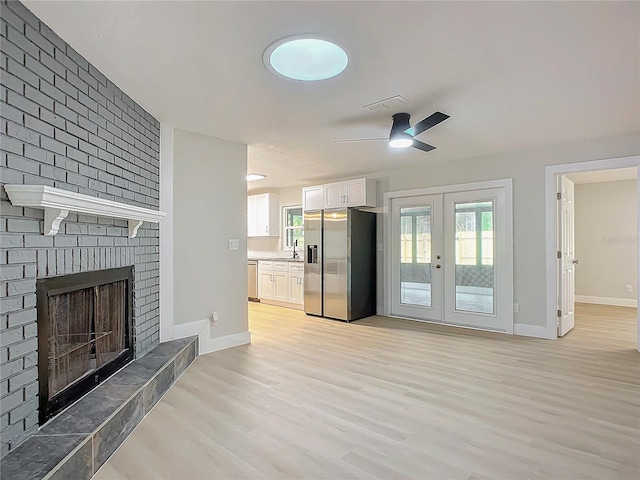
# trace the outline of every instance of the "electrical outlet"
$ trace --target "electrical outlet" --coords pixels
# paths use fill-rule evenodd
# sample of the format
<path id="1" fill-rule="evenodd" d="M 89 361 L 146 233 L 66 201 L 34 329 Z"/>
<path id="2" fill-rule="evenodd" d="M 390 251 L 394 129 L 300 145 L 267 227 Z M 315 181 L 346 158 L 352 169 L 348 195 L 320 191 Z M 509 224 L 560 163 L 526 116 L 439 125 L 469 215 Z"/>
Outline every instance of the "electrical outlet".
<path id="1" fill-rule="evenodd" d="M 632 285 L 626 285 L 625 287 L 625 291 L 628 293 L 632 293 Z"/>
<path id="2" fill-rule="evenodd" d="M 513 312 L 516 313 L 520 313 L 520 307 L 519 303 L 514 303 L 513 306 Z"/>
<path id="3" fill-rule="evenodd" d="M 229 239 L 228 242 L 228 249 L 231 250 L 238 250 L 239 248 L 239 240 L 237 239 Z"/>
<path id="4" fill-rule="evenodd" d="M 377 250 L 378 252 L 382 252 L 384 251 L 383 247 L 383 243 L 378 243 L 377 246 Z"/>

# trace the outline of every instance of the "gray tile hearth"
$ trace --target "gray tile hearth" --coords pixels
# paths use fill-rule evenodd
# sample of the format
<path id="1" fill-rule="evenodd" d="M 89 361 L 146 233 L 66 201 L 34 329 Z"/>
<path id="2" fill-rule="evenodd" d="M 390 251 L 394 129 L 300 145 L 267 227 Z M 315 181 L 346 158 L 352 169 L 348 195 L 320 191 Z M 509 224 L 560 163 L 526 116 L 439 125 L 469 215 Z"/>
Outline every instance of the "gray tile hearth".
<path id="1" fill-rule="evenodd" d="M 37 435 L 50 435 L 76 433 L 92 433 L 140 389 L 134 386 L 121 386 L 115 387 L 99 386 L 81 400 L 62 412 L 41 428 Z M 88 404 L 92 408 L 87 408 Z"/>
<path id="2" fill-rule="evenodd" d="M 143 390 L 144 410 L 146 414 L 155 404 L 174 381 L 174 363 L 167 365 L 151 380 L 146 385 Z"/>
<path id="3" fill-rule="evenodd" d="M 121 371 L 104 382 L 104 386 L 142 386 L 147 384 L 173 357 L 169 356 L 158 356 L 149 354 L 131 364 L 126 368 Z"/>
<path id="4" fill-rule="evenodd" d="M 72 452 L 84 443 L 90 443 L 90 438 L 82 434 L 74 434 L 76 435 L 34 436 L 4 457 L 1 464 L 2 477 L 15 480 L 24 479 L 38 479 L 43 478 L 68 456 Z"/>
<path id="5" fill-rule="evenodd" d="M 142 358 L 133 362 L 43 426 L 37 433 L 4 457 L 0 464 L 2 476 L 13 480 L 58 479 L 89 479 L 104 463 L 140 422 L 179 376 L 197 356 L 198 346 L 197 336 L 161 343 Z"/>
<path id="6" fill-rule="evenodd" d="M 197 355 L 197 345 L 192 342 L 180 353 L 178 354 L 174 363 L 174 374 L 176 378 L 194 361 Z"/>
<path id="7" fill-rule="evenodd" d="M 143 392 L 139 392 L 130 400 L 100 429 L 93 436 L 93 447 L 94 469 L 96 470 L 100 468 L 108 458 L 142 420 L 145 415 L 143 396 Z"/>

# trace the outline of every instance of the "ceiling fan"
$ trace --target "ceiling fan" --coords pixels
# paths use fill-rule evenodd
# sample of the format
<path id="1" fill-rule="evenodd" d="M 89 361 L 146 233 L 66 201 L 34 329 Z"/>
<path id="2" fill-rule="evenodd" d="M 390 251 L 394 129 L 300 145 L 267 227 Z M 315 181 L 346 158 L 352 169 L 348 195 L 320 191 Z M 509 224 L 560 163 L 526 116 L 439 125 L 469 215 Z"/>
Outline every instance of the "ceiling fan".
<path id="1" fill-rule="evenodd" d="M 393 121 L 388 141 L 391 148 L 405 148 L 412 147 L 427 152 L 435 149 L 435 147 L 415 139 L 416 136 L 431 128 L 449 118 L 450 116 L 438 111 L 411 126 L 409 122 L 410 118 L 410 114 L 406 113 L 397 113 L 392 116 Z M 336 140 L 333 143 L 342 143 L 373 140 L 386 140 L 386 138 L 382 139 L 358 139 Z"/>

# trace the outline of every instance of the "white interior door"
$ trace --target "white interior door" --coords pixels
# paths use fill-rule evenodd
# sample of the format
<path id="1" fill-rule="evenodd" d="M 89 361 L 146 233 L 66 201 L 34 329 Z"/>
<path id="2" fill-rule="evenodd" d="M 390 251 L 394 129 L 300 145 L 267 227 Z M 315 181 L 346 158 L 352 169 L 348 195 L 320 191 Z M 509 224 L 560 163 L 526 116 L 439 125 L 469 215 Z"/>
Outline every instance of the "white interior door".
<path id="1" fill-rule="evenodd" d="M 558 175 L 558 217 L 559 223 L 557 244 L 559 271 L 558 286 L 558 335 L 563 336 L 574 327 L 575 317 L 574 305 L 575 285 L 574 269 L 576 264 L 574 248 L 574 207 L 574 182 L 563 175 Z"/>
<path id="2" fill-rule="evenodd" d="M 392 289 L 391 315 L 400 316 L 432 321 L 442 321 L 442 289 L 443 279 L 442 256 L 442 195 L 430 195 L 392 199 L 391 212 Z"/>
<path id="3" fill-rule="evenodd" d="M 444 194 L 444 318 L 446 323 L 462 325 L 485 329 L 500 330 L 513 333 L 513 289 L 511 272 L 513 268 L 512 249 L 507 234 L 507 224 L 508 218 L 505 207 L 505 190 L 501 188 L 451 193 Z"/>

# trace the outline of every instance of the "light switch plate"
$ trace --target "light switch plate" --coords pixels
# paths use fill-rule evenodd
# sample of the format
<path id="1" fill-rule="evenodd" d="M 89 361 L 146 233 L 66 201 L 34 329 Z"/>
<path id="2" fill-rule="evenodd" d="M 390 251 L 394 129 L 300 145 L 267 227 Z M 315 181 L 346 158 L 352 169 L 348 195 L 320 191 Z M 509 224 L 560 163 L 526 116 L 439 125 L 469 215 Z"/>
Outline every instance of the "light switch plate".
<path id="1" fill-rule="evenodd" d="M 239 248 L 239 240 L 237 239 L 229 239 L 228 242 L 228 246 L 229 250 L 238 250 Z"/>

